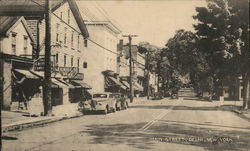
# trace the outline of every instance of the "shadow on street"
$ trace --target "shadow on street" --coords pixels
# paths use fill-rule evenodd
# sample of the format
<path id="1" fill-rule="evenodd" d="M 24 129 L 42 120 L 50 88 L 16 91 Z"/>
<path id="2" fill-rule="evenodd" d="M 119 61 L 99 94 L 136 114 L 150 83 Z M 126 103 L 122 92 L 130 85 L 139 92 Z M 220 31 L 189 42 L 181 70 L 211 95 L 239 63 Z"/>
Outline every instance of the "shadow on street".
<path id="1" fill-rule="evenodd" d="M 229 151 L 233 151 L 237 150 L 240 151 L 244 151 L 250 148 L 250 143 L 249 145 L 250 138 L 250 134 L 245 132 L 233 130 L 223 130 L 207 128 L 203 128 L 197 127 L 201 125 L 194 123 L 188 123 L 192 126 L 185 125 L 181 122 L 171 121 L 166 120 L 163 122 L 155 123 L 151 128 L 146 131 L 138 130 L 147 123 L 127 124 L 99 125 L 91 125 L 87 126 L 87 130 L 80 133 L 86 133 L 92 136 L 94 136 L 90 142 L 90 143 L 95 144 L 102 144 L 117 145 L 122 144 L 131 146 L 140 149 L 152 149 L 158 142 L 153 138 L 177 138 L 175 137 L 184 138 L 198 137 L 201 138 L 211 138 L 214 140 L 211 142 L 191 142 L 186 141 L 168 142 L 165 143 L 171 143 L 187 145 L 191 145 L 205 148 L 206 150 L 215 151 L 213 150 L 219 151 L 224 150 Z M 229 138 L 233 141 L 230 142 L 223 142 L 218 139 L 223 137 Z M 216 125 L 222 127 L 222 125 Z"/>

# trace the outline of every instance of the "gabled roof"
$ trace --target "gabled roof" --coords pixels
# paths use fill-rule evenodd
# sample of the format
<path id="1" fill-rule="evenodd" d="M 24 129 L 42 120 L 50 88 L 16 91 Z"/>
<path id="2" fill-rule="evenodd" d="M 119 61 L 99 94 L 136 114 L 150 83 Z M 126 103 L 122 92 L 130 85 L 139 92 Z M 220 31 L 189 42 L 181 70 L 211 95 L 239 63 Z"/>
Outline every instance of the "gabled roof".
<path id="1" fill-rule="evenodd" d="M 1 0 L 0 3 L 0 16 L 22 16 L 32 16 L 43 15 L 45 11 L 45 0 Z M 50 0 L 51 7 L 52 11 L 56 10 L 59 7 L 65 2 L 68 0 Z"/>
<path id="2" fill-rule="evenodd" d="M 19 23 L 23 23 L 22 24 L 24 27 L 32 42 L 34 42 L 34 38 L 24 18 L 25 17 L 17 16 L 0 16 L 0 37 L 6 37 L 12 29 L 14 29 Z"/>
<path id="3" fill-rule="evenodd" d="M 119 34 L 122 32 L 121 29 L 120 25 L 113 19 L 111 18 L 103 8 L 98 5 L 98 2 L 94 1 L 80 1 L 78 2 L 77 2 L 81 11 L 82 15 L 83 16 L 85 20 L 85 24 L 88 25 L 103 25 L 105 26 L 117 34 Z"/>
<path id="4" fill-rule="evenodd" d="M 29 16 L 33 17 L 38 16 L 43 16 L 45 12 L 45 0 L 1 0 L 0 3 L 0 16 Z M 68 2 L 70 8 L 75 18 L 80 30 L 81 30 L 82 35 L 86 38 L 90 35 L 89 34 L 81 15 L 77 6 L 75 0 L 51 0 L 50 5 L 51 3 L 51 8 L 52 12 L 54 11 L 66 2 Z"/>

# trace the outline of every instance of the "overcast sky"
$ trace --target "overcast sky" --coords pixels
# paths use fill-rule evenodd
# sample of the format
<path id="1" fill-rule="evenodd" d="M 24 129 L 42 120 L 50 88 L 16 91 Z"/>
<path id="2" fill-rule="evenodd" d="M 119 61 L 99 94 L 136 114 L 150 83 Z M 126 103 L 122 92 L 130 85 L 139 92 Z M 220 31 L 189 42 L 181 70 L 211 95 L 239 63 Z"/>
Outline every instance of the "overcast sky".
<path id="1" fill-rule="evenodd" d="M 192 17 L 192 16 L 196 14 L 195 7 L 200 6 L 205 6 L 206 4 L 205 0 L 166 0 L 144 1 L 140 1 L 130 0 L 128 1 L 120 0 L 112 1 L 96 1 L 96 3 L 104 9 L 108 14 L 112 18 L 119 23 L 122 28 L 123 34 L 137 34 L 139 37 L 133 39 L 134 45 L 140 41 L 147 41 L 151 43 L 160 47 L 164 47 L 168 39 L 172 37 L 177 29 L 184 29 L 194 31 L 193 26 L 195 22 Z"/>

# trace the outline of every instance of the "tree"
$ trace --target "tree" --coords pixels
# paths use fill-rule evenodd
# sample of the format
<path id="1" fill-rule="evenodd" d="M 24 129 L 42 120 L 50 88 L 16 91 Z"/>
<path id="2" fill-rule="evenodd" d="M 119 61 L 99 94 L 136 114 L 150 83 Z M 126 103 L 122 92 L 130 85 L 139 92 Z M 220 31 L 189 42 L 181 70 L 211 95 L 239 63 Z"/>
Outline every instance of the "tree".
<path id="1" fill-rule="evenodd" d="M 244 102 L 243 108 L 247 108 L 247 101 L 249 98 L 249 57 L 249 37 L 248 6 L 248 0 L 235 1 L 237 0 L 207 0 L 207 7 L 197 7 L 196 10 L 199 13 L 193 18 L 198 20 L 200 22 L 194 26 L 198 36 L 197 45 L 199 51 L 203 53 L 209 65 L 210 69 L 210 73 L 215 77 L 216 81 L 219 80 L 223 88 L 223 79 L 227 78 L 238 77 L 240 74 L 243 78 L 243 82 L 244 96 L 243 98 Z"/>
<path id="2" fill-rule="evenodd" d="M 197 93 L 201 93 L 205 89 L 203 85 L 204 81 L 204 76 L 208 76 L 208 69 L 209 69 L 206 61 L 204 57 L 201 52 L 198 51 L 196 47 L 196 35 L 190 31 L 178 30 L 174 36 L 174 37 L 169 39 L 166 45 L 166 49 L 165 47 L 162 52 L 163 56 L 167 56 L 170 66 L 168 66 L 168 76 L 167 76 L 169 80 L 168 84 L 169 86 L 173 85 L 172 82 L 175 83 L 177 76 L 178 78 L 187 75 L 188 74 L 190 75 L 191 81 Z"/>

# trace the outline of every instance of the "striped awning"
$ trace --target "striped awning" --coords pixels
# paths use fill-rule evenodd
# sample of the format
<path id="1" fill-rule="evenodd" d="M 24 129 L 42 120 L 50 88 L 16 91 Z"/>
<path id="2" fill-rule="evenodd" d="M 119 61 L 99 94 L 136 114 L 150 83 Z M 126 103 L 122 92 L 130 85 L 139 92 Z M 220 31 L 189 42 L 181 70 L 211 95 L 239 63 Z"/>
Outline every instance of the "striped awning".
<path id="1" fill-rule="evenodd" d="M 68 82 L 74 86 L 74 87 L 79 88 L 91 89 L 93 88 L 82 80 L 71 80 Z"/>

